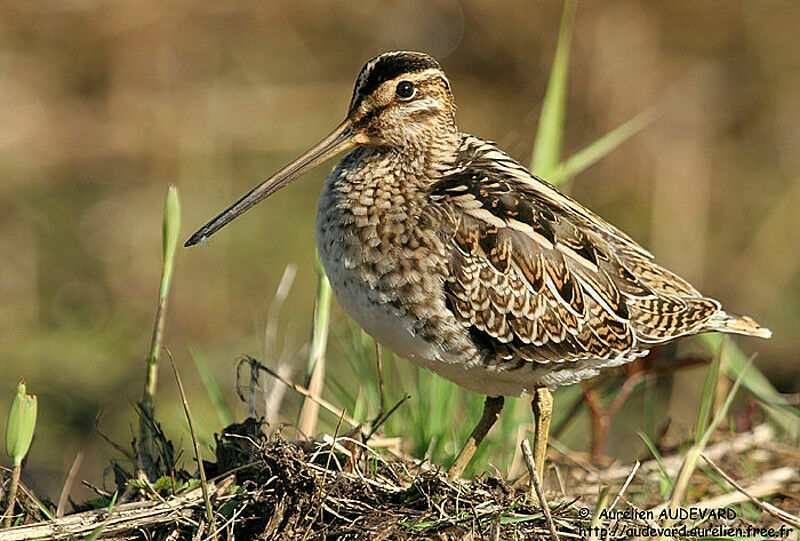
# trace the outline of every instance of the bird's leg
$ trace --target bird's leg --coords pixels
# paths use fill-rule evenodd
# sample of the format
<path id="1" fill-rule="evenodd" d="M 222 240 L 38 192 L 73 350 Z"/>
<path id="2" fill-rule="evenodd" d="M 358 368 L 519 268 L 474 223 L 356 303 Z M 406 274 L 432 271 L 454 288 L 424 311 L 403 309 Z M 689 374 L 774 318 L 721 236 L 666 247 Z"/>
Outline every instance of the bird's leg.
<path id="1" fill-rule="evenodd" d="M 591 455 L 594 460 L 600 456 L 610 422 L 608 412 L 603 403 L 595 386 L 583 381 L 581 383 L 583 400 L 590 414 L 592 430 L 592 436 Z"/>
<path id="2" fill-rule="evenodd" d="M 547 443 L 552 416 L 553 398 L 550 390 L 546 387 L 539 387 L 535 391 L 532 407 L 535 418 L 534 447 L 534 461 L 539 479 L 544 483 L 544 467 L 547 447 Z"/>
<path id="3" fill-rule="evenodd" d="M 482 417 L 448 471 L 448 476 L 452 478 L 460 477 L 464 470 L 471 460 L 475 452 L 486 435 L 498 419 L 504 404 L 504 397 L 491 397 L 487 396 L 484 405 Z"/>

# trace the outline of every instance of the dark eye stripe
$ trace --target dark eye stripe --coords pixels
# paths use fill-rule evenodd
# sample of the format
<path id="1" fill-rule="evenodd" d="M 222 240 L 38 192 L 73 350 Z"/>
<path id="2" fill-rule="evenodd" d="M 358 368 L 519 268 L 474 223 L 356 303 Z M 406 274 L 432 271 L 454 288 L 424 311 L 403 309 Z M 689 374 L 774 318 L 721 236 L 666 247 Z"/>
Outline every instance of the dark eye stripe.
<path id="1" fill-rule="evenodd" d="M 441 112 L 437 109 L 426 109 L 422 110 L 419 110 L 412 113 L 409 118 L 416 121 L 422 121 L 427 118 L 437 116 Z"/>
<path id="2" fill-rule="evenodd" d="M 354 124 L 354 128 L 358 129 L 362 128 L 366 126 L 387 107 L 379 107 L 381 108 L 374 109 L 366 113 L 361 119 L 357 120 Z"/>

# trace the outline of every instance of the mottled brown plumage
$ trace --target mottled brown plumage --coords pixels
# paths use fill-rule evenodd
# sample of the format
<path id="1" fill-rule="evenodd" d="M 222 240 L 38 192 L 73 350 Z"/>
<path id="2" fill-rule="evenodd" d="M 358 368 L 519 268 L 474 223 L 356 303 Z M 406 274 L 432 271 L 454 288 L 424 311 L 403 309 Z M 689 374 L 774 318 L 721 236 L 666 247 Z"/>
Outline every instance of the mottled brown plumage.
<path id="1" fill-rule="evenodd" d="M 393 52 L 371 59 L 360 72 L 346 120 L 317 146 L 253 190 L 195 234 L 186 244 L 195 244 L 279 188 L 336 153 L 351 150 L 326 180 L 319 204 L 317 239 L 320 256 L 341 305 L 366 331 L 395 352 L 471 390 L 495 397 L 536 391 L 539 416 L 549 419 L 549 389 L 593 376 L 603 367 L 620 365 L 646 353 L 654 345 L 701 332 L 716 331 L 767 337 L 771 334 L 748 317 L 726 314 L 717 301 L 704 296 L 686 281 L 655 263 L 651 254 L 625 234 L 540 179 L 489 142 L 458 131 L 455 121 L 455 107 L 449 83 L 437 62 L 423 53 Z M 472 438 L 479 441 L 503 404 L 488 401 L 483 422 Z M 547 425 L 537 426 L 537 464 L 541 469 Z M 456 461 L 455 474 L 465 465 L 471 450 Z"/>
<path id="2" fill-rule="evenodd" d="M 578 362 L 585 359 L 633 358 L 653 345 L 703 331 L 724 331 L 760 335 L 767 333 L 747 318 L 732 318 L 740 323 L 735 329 L 717 301 L 703 296 L 686 281 L 656 264 L 650 254 L 626 235 L 537 178 L 490 143 L 464 135 L 455 162 L 431 188 L 431 200 L 446 208 L 455 230 L 445 289 L 456 318 L 485 338 L 484 345 L 508 362 L 523 360 L 539 363 Z"/>

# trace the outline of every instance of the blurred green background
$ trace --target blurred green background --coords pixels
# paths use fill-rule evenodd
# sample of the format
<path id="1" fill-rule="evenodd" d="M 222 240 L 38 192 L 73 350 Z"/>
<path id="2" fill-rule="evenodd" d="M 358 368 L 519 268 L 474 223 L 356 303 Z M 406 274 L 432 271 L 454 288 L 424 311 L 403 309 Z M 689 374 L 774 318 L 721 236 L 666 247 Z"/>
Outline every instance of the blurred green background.
<path id="1" fill-rule="evenodd" d="M 460 129 L 497 141 L 510 154 L 527 164 L 558 32 L 562 2 L 405 1 L 401 2 L 248 2 L 64 1 L 18 2 L 0 1 L 0 345 L 0 411 L 5 411 L 20 375 L 39 398 L 40 422 L 23 480 L 41 493 L 56 497 L 76 453 L 86 453 L 79 475 L 99 484 L 112 449 L 97 436 L 95 427 L 123 445 L 130 441 L 136 421 L 132 405 L 140 397 L 159 280 L 161 208 L 168 183 L 181 189 L 185 237 L 246 190 L 313 143 L 344 117 L 356 74 L 365 60 L 388 49 L 417 49 L 437 55 L 448 74 L 457 99 Z M 725 2 L 612 0 L 579 3 L 571 59 L 565 151 L 580 148 L 648 107 L 659 107 L 663 117 L 572 183 L 572 195 L 649 247 L 661 263 L 685 276 L 732 311 L 750 314 L 775 332 L 773 341 L 738 340 L 747 353 L 758 351 L 757 364 L 783 393 L 800 392 L 797 350 L 800 318 L 800 62 L 800 8 L 795 1 Z M 201 351 L 238 418 L 247 412 L 236 396 L 236 360 L 244 352 L 269 362 L 276 348 L 264 345 L 267 310 L 286 264 L 295 263 L 298 273 L 276 332 L 299 381 L 303 376 L 302 346 L 309 337 L 314 291 L 314 218 L 325 165 L 215 236 L 210 246 L 179 251 L 164 340 L 184 375 L 200 430 L 206 440 L 220 425 L 188 353 L 191 346 Z M 168 431 L 185 439 L 183 415 L 169 370 L 163 370 L 157 408 Z M 354 378 L 337 335 L 348 337 L 349 323 L 337 307 L 329 350 L 329 379 L 345 385 Z M 698 372 L 691 372 L 671 393 L 696 395 Z M 299 399 L 289 394 L 282 420 L 293 421 Z"/>

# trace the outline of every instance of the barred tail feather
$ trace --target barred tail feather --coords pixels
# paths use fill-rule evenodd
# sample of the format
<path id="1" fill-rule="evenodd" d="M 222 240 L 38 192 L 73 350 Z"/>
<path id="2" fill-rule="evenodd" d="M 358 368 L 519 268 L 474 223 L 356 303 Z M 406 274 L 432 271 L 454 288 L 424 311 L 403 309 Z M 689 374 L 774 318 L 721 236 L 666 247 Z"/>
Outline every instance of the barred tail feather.
<path id="1" fill-rule="evenodd" d="M 772 331 L 760 325 L 754 320 L 748 316 L 743 316 L 734 314 L 730 314 L 723 311 L 719 311 L 706 322 L 706 327 L 708 331 L 713 331 L 739 334 L 768 339 L 772 337 Z"/>

